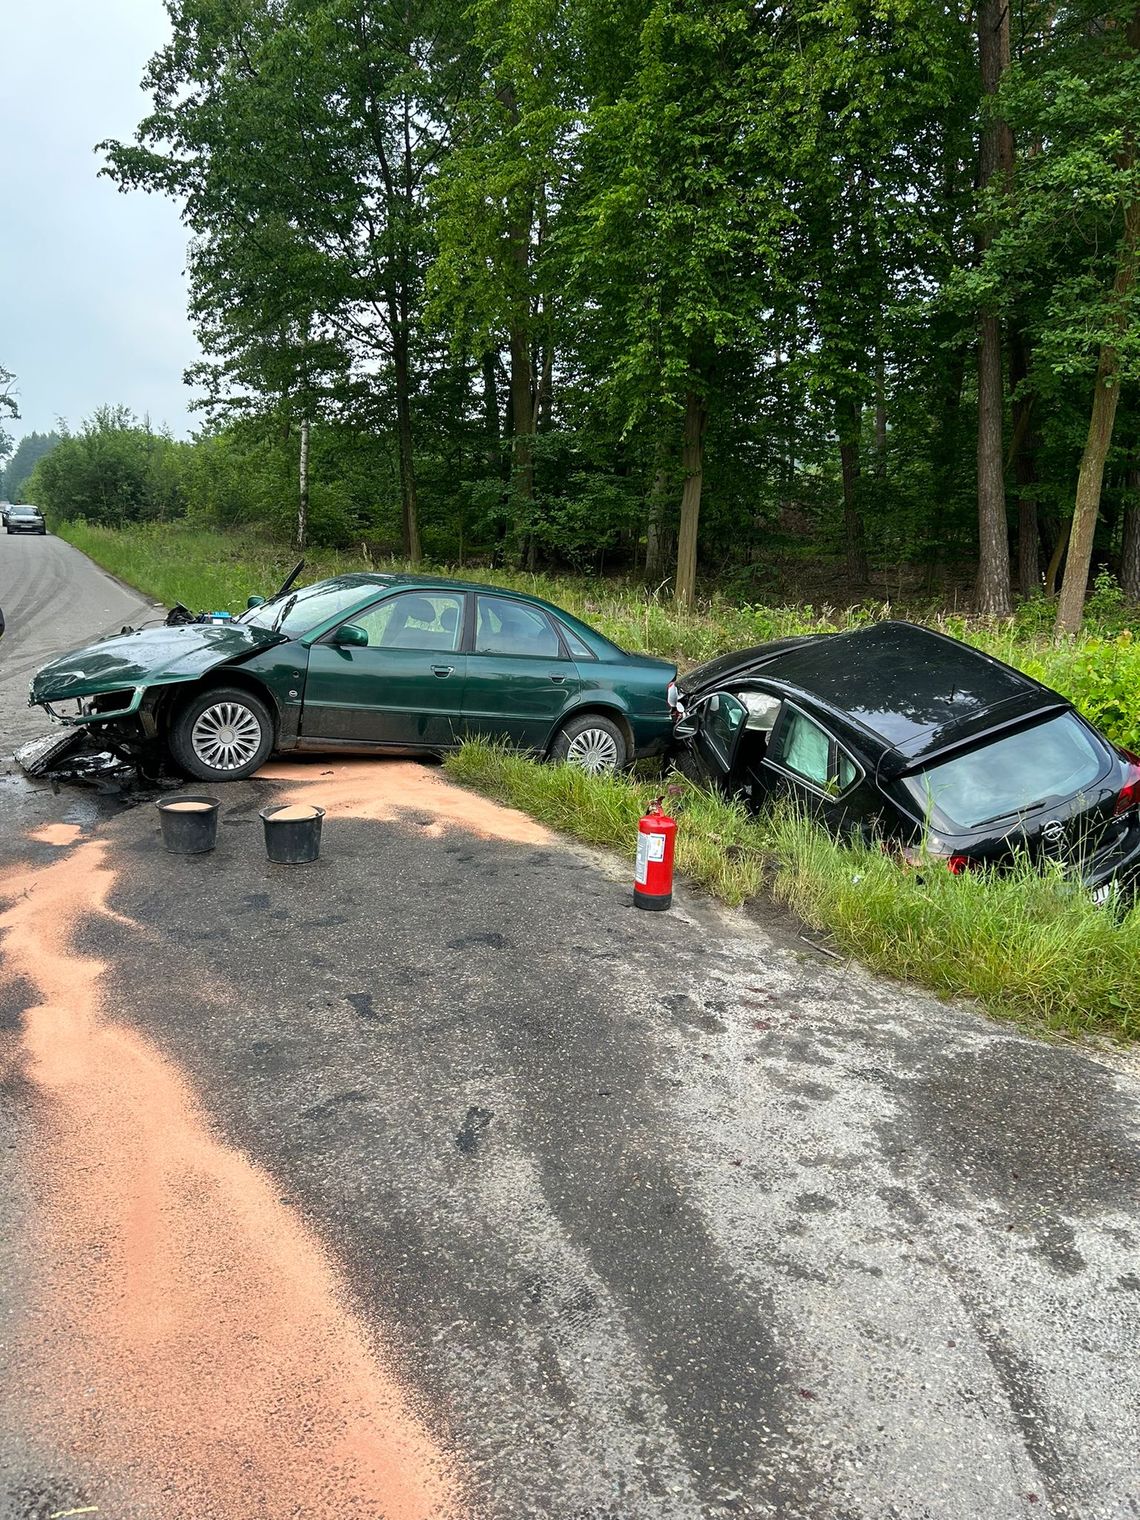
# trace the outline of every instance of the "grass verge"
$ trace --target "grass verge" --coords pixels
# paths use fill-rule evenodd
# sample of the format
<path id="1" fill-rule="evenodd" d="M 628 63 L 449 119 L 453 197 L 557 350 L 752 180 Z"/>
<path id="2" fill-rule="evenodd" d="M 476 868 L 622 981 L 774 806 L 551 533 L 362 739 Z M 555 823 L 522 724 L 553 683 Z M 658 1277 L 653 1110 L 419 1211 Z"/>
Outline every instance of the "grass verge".
<path id="1" fill-rule="evenodd" d="M 677 869 L 726 904 L 739 905 L 765 887 L 809 925 L 830 935 L 836 947 L 874 969 L 919 983 L 943 995 L 978 999 L 992 1012 L 1042 1031 L 1140 1038 L 1140 907 L 1122 919 L 1094 906 L 1088 896 L 1059 876 L 1040 875 L 1027 866 L 1000 877 L 951 874 L 936 862 L 923 872 L 905 871 L 876 849 L 839 845 L 809 820 L 785 810 L 752 819 L 739 807 L 678 780 L 679 794 L 670 799 L 679 817 Z M 495 745 L 471 742 L 446 762 L 451 777 L 590 844 L 610 848 L 632 860 L 638 818 L 661 784 L 586 775 L 571 767 L 538 764 Z"/>

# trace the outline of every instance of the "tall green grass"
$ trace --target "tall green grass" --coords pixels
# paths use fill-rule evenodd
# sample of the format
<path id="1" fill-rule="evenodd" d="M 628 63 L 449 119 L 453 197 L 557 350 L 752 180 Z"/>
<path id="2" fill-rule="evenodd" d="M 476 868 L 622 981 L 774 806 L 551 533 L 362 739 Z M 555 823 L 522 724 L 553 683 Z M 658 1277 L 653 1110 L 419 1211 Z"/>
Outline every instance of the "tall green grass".
<path id="1" fill-rule="evenodd" d="M 786 808 L 758 817 L 674 777 L 676 795 L 669 800 L 678 817 L 677 869 L 721 901 L 737 906 L 766 888 L 810 926 L 829 935 L 835 947 L 877 970 L 927 986 L 940 994 L 979 999 L 990 1011 L 1040 1029 L 1072 1034 L 1099 1033 L 1130 1040 L 1140 1036 L 1140 908 L 1123 917 L 1094 906 L 1088 895 L 1060 875 L 1042 875 L 1023 864 L 1006 875 L 952 874 L 937 860 L 920 870 L 905 869 L 875 848 L 840 845 L 809 820 Z M 641 783 L 622 777 L 591 777 L 573 767 L 538 764 L 494 745 L 470 742 L 446 763 L 453 778 L 586 842 L 633 858 L 637 820 L 662 783 Z"/>

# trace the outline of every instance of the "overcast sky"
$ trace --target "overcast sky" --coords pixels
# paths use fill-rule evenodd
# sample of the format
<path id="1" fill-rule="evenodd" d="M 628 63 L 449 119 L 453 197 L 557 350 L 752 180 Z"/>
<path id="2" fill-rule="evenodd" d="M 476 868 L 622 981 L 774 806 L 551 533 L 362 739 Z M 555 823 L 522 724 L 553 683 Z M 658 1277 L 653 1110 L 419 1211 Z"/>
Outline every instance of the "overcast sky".
<path id="1" fill-rule="evenodd" d="M 162 0 L 0 0 L 0 364 L 17 374 L 21 419 L 8 429 L 15 434 L 49 430 L 60 415 L 74 427 L 102 403 L 122 403 L 183 435 L 192 426 L 182 374 L 198 353 L 187 321 L 184 275 L 186 237 L 175 203 L 139 193 L 123 195 L 97 173 L 100 162 L 93 145 L 106 137 L 128 138 L 148 107 L 139 83 L 147 60 L 165 38 L 167 26 Z"/>

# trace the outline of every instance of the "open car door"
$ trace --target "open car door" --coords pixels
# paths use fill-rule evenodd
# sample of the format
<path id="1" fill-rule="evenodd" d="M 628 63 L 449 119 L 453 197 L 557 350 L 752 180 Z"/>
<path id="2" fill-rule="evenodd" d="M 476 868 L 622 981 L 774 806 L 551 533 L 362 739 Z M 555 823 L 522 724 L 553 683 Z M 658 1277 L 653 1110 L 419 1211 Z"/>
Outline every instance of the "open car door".
<path id="1" fill-rule="evenodd" d="M 751 798 L 770 789 L 771 782 L 761 770 L 769 736 L 781 710 L 781 700 L 773 694 L 754 689 L 742 689 L 734 692 L 718 691 L 700 700 L 680 725 L 680 737 L 687 737 L 689 748 L 698 768 L 706 779 L 730 795 L 744 795 Z"/>

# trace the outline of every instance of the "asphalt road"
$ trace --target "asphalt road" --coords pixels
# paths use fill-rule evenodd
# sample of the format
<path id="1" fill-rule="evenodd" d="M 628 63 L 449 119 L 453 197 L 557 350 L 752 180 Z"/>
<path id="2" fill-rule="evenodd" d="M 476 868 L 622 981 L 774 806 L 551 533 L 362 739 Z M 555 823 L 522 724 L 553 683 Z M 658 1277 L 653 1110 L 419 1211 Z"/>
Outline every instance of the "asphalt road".
<path id="1" fill-rule="evenodd" d="M 1140 1079 L 1128 1061 L 1042 1044 L 818 954 L 790 926 L 720 911 L 683 889 L 670 915 L 636 914 L 624 871 L 408 762 L 278 764 L 224 791 L 218 850 L 190 859 L 161 853 L 153 810 L 12 781 L 1 795 L 0 884 L 6 979 L 0 1009 L 1 1516 L 14 1517 L 456 1516 L 479 1520 L 687 1520 L 769 1516 L 858 1520 L 1140 1515 Z M 309 868 L 267 865 L 256 810 L 279 797 L 326 805 L 323 859 Z M 101 607 L 105 579 L 69 556 L 66 600 Z M 24 634 L 24 650 L 52 644 L 50 594 Z M 3 681 L 0 720 L 10 733 L 14 696 Z"/>
<path id="2" fill-rule="evenodd" d="M 6 769 L 13 747 L 48 730 L 48 719 L 26 705 L 27 684 L 34 671 L 56 653 L 89 641 L 96 634 L 117 629 L 125 623 L 137 624 L 153 614 L 153 605 L 102 572 L 70 545 L 50 534 L 44 537 L 0 534 L 0 607 L 4 612 L 7 628 L 0 642 L 0 717 L 3 723 L 0 762 Z"/>

